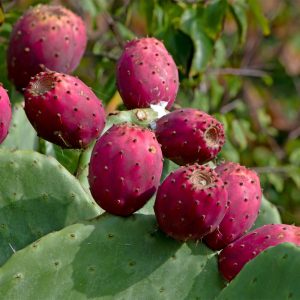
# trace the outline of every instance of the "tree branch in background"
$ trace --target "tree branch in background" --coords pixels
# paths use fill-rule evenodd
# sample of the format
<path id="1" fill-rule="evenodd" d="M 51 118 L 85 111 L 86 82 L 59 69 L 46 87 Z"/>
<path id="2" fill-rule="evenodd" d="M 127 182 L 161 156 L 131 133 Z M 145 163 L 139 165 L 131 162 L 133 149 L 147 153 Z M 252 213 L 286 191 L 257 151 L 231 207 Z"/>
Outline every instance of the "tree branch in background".
<path id="1" fill-rule="evenodd" d="M 104 13 L 104 17 L 109 27 L 109 28 L 114 35 L 119 46 L 122 48 L 124 47 L 125 43 L 120 33 L 115 21 L 110 14 L 106 13 L 105 15 Z"/>
<path id="2" fill-rule="evenodd" d="M 260 70 L 256 69 L 244 68 L 222 68 L 220 69 L 212 69 L 208 70 L 208 73 L 219 75 L 233 75 L 240 76 L 259 77 L 263 77 L 267 75 L 268 75 L 267 72 Z"/>

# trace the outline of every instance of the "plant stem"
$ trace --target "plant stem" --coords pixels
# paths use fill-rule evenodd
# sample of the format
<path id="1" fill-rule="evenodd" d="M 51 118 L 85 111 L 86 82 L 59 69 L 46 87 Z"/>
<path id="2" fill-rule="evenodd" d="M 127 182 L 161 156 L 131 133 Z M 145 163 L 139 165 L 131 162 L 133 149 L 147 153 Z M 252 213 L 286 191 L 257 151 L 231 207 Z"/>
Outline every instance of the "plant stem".
<path id="1" fill-rule="evenodd" d="M 80 154 L 78 160 L 77 167 L 74 173 L 74 176 L 78 178 L 87 166 L 88 166 L 93 148 L 94 148 L 95 142 L 93 142 L 88 148 L 80 150 Z"/>

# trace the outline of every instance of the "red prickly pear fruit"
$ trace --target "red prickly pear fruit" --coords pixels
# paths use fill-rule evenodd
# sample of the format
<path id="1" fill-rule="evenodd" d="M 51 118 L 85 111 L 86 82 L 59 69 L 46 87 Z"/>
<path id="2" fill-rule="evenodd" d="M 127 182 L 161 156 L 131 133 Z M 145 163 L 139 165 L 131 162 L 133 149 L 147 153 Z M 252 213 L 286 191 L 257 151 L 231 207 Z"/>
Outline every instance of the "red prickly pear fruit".
<path id="1" fill-rule="evenodd" d="M 48 69 L 59 72 L 70 73 L 77 67 L 82 57 L 86 47 L 87 39 L 85 25 L 82 19 L 71 11 L 61 6 L 55 5 L 39 5 L 30 9 L 18 20 L 13 29 L 9 43 L 7 59 L 8 75 L 19 91 L 26 87 L 29 82 L 31 77 L 42 71 Z"/>
<path id="2" fill-rule="evenodd" d="M 201 111 L 190 108 L 176 110 L 162 117 L 157 121 L 155 133 L 159 142 L 162 146 L 162 149 L 164 156 L 178 164 L 181 165 L 197 163 L 201 164 L 212 160 L 220 151 L 225 141 L 224 129 L 222 123 L 221 123 L 211 116 Z"/>
<path id="3" fill-rule="evenodd" d="M 11 104 L 8 95 L 6 91 L 3 87 L 4 86 L 0 85 L 0 144 L 2 143 L 8 134 L 8 131 L 10 126 L 12 115 L 11 108 Z"/>
<path id="4" fill-rule="evenodd" d="M 162 160 L 163 160 L 161 149 L 152 131 L 129 123 L 122 123 L 113 126 L 98 140 L 93 150 L 89 167 L 89 174 L 88 176 L 92 195 L 101 208 L 112 214 L 123 216 L 130 215 L 142 207 L 152 196 L 155 192 L 159 184 L 163 166 Z"/>
<path id="5" fill-rule="evenodd" d="M 300 227 L 282 224 L 268 224 L 254 230 L 230 244 L 222 250 L 219 256 L 219 269 L 226 280 L 231 281 L 249 261 L 253 259 L 264 250 L 272 246 L 287 242 L 300 246 Z"/>
<path id="6" fill-rule="evenodd" d="M 200 240 L 207 234 L 215 230 L 222 220 L 225 214 L 227 207 L 227 192 L 224 187 L 223 181 L 219 177 L 212 169 L 207 166 L 203 166 L 196 164 L 182 167 L 169 175 L 163 182 L 158 189 L 154 209 L 159 226 L 167 235 L 177 240 L 187 241 L 188 240 Z"/>
<path id="7" fill-rule="evenodd" d="M 177 94 L 179 83 L 178 71 L 175 63 L 172 57 L 168 52 L 162 42 L 153 37 L 151 38 L 144 38 L 132 40 L 126 44 L 123 52 L 117 63 L 117 87 L 125 105 L 129 109 L 150 107 L 150 104 L 157 104 L 163 101 L 167 102 L 167 108 L 170 108 L 174 102 Z"/>
<path id="8" fill-rule="evenodd" d="M 215 170 L 224 182 L 228 195 L 228 202 L 229 207 L 221 223 L 215 231 L 205 237 L 205 242 L 211 249 L 220 250 L 241 236 L 252 227 L 257 217 L 261 203 L 262 194 L 259 177 L 257 175 L 254 171 L 250 170 L 245 167 L 233 162 L 227 162 L 229 163 L 224 163 L 218 166 Z"/>
<path id="9" fill-rule="evenodd" d="M 25 111 L 28 118 L 40 137 L 46 140 L 61 146 L 63 148 L 86 148 L 92 140 L 96 139 L 102 131 L 105 125 L 105 113 L 101 102 L 92 91 L 89 87 L 84 84 L 81 80 L 72 76 L 50 71 L 45 72 L 41 72 L 32 78 L 24 93 L 25 101 Z"/>

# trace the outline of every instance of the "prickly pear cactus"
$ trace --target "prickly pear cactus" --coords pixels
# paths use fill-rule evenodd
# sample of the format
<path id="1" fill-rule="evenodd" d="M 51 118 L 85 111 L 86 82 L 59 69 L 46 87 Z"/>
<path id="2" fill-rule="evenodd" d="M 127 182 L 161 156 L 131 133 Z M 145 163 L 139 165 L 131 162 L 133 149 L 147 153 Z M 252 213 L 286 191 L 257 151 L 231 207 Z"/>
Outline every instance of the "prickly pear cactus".
<path id="1" fill-rule="evenodd" d="M 166 237 L 157 230 L 156 223 L 154 216 L 136 215 L 126 218 L 122 218 L 105 214 L 92 221 L 72 225 L 58 232 L 47 235 L 14 255 L 0 270 L 0 294 L 6 299 L 14 299 L 22 293 L 22 300 L 31 299 L 163 299 L 192 299 L 201 295 L 202 299 L 210 300 L 216 297 L 225 284 L 218 273 L 215 254 L 202 244 L 189 243 L 179 243 Z"/>
<path id="2" fill-rule="evenodd" d="M 35 152 L 25 151 L 13 151 L 1 150 L 0 153 L 0 225 L 0 265 L 4 263 L 16 250 L 20 249 L 49 232 L 57 230 L 83 219 L 88 219 L 97 216 L 100 212 L 96 204 L 82 188 L 76 179 L 55 160 Z"/>
<path id="3" fill-rule="evenodd" d="M 35 131 L 28 120 L 24 111 L 22 103 L 13 106 L 12 119 L 9 134 L 5 140 L 1 145 L 0 148 L 15 150 L 32 150 L 36 149 L 38 141 Z"/>

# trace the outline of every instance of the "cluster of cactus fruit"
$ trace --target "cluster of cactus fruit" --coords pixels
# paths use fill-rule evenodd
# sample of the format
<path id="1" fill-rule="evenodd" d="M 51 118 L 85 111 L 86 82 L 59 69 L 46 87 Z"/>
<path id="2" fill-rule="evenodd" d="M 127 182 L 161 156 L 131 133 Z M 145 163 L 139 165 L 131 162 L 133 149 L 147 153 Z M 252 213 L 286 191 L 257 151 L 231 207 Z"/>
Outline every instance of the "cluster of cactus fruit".
<path id="1" fill-rule="evenodd" d="M 57 6 L 40 5 L 27 11 L 14 27 L 8 51 L 8 74 L 17 89 L 24 92 L 26 115 L 40 137 L 64 148 L 84 149 L 97 139 L 91 155 L 88 178 L 92 195 L 101 208 L 111 214 L 126 217 L 141 209 L 156 192 L 154 210 L 159 228 L 168 236 L 180 241 L 204 241 L 212 250 L 222 250 L 219 255 L 219 269 L 225 279 L 232 280 L 247 262 L 269 247 L 286 242 L 290 242 L 300 246 L 300 228 L 290 225 L 266 225 L 247 233 L 257 219 L 262 197 L 260 181 L 255 172 L 234 162 L 223 162 L 215 168 L 209 162 L 216 158 L 225 142 L 224 126 L 213 117 L 204 112 L 190 108 L 177 109 L 159 118 L 148 129 L 128 122 L 113 125 L 102 135 L 105 124 L 105 112 L 100 99 L 79 79 L 68 74 L 77 67 L 86 46 L 86 35 L 83 21 L 67 9 Z M 146 108 L 155 105 L 171 109 L 176 97 L 179 85 L 178 71 L 175 63 L 161 41 L 148 37 L 134 40 L 127 43 L 116 67 L 117 87 L 127 109 Z M 5 89 L 0 86 L 0 144 L 7 136 L 11 118 L 11 106 Z M 178 169 L 168 175 L 160 185 L 164 157 L 179 165 Z M 50 39 L 55 47 L 49 47 Z"/>

